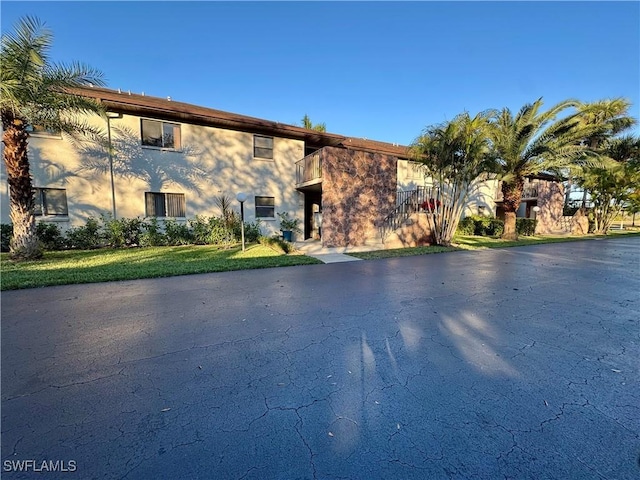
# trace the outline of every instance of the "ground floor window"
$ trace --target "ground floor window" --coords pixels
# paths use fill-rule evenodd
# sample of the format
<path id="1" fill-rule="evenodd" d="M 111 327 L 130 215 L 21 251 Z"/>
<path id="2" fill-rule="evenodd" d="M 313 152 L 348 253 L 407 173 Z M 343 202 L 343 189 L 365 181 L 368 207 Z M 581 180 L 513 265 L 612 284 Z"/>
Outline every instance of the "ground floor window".
<path id="1" fill-rule="evenodd" d="M 173 193 L 145 192 L 146 216 L 151 217 L 186 217 L 186 204 L 185 195 L 181 193 Z"/>
<path id="2" fill-rule="evenodd" d="M 66 189 L 54 188 L 35 188 L 35 205 L 34 212 L 36 216 L 64 216 L 68 215 L 68 207 L 67 202 Z"/>
<path id="3" fill-rule="evenodd" d="M 275 218 L 275 201 L 274 197 L 260 196 L 255 196 L 255 218 Z"/>
<path id="4" fill-rule="evenodd" d="M 61 138 L 61 131 L 57 129 L 53 129 L 44 127 L 40 125 L 27 125 L 26 130 L 29 134 L 29 135 L 44 136 L 50 137 Z"/>

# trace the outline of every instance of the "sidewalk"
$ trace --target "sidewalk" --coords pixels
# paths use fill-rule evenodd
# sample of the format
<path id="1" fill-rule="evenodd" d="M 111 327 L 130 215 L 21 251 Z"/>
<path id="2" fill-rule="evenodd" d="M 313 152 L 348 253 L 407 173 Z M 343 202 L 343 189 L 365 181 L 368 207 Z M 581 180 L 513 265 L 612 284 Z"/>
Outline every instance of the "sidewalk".
<path id="1" fill-rule="evenodd" d="M 381 250 L 385 248 L 382 244 L 375 244 L 359 246 L 345 247 L 323 247 L 319 240 L 308 240 L 300 242 L 294 242 L 294 247 L 306 255 L 317 259 L 325 263 L 335 263 L 357 261 L 362 260 L 353 256 L 348 253 Z"/>

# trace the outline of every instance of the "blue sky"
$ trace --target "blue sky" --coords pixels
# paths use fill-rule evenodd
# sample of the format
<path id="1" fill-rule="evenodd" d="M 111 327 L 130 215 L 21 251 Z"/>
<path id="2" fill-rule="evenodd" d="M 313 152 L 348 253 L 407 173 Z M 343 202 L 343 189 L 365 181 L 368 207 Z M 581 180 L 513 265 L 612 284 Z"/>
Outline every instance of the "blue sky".
<path id="1" fill-rule="evenodd" d="M 404 144 L 410 143 L 427 125 L 442 122 L 465 110 L 473 114 L 485 109 L 506 107 L 516 110 L 542 96 L 547 106 L 568 98 L 590 101 L 603 98 L 626 97 L 633 103 L 632 114 L 640 118 L 640 2 L 277 2 L 13 2 L 1 1 L 2 32 L 9 30 L 18 18 L 29 13 L 45 21 L 55 36 L 52 57 L 55 61 L 81 60 L 103 71 L 109 87 L 152 95 L 296 125 L 306 112 L 314 122 L 325 122 L 329 132 Z"/>

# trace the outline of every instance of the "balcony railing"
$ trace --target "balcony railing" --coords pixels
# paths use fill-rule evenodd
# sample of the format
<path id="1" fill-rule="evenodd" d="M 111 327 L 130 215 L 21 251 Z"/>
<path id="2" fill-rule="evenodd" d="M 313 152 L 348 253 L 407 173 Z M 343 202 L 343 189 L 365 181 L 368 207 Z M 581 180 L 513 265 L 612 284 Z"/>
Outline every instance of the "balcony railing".
<path id="1" fill-rule="evenodd" d="M 307 185 L 321 181 L 322 177 L 322 158 L 323 152 L 322 149 L 311 154 L 296 162 L 296 186 Z"/>
<path id="2" fill-rule="evenodd" d="M 538 199 L 538 190 L 537 185 L 525 185 L 522 195 L 522 200 L 534 199 Z M 497 189 L 495 201 L 501 202 L 504 200 L 503 193 L 500 184 Z"/>

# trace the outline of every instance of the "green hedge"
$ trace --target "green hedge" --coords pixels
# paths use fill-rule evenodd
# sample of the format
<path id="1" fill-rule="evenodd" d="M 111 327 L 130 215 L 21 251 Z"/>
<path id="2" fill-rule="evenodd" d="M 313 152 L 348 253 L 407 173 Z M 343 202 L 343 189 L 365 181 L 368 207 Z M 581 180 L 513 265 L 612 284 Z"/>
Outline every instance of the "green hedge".
<path id="1" fill-rule="evenodd" d="M 13 234 L 13 228 L 11 224 L 0 224 L 0 251 L 5 252 L 9 252 L 10 248 L 10 244 Z"/>
<path id="2" fill-rule="evenodd" d="M 536 227 L 538 221 L 534 219 L 522 218 L 516 218 L 516 231 L 518 235 L 527 236 L 534 236 Z"/>
<path id="3" fill-rule="evenodd" d="M 492 236 L 500 236 L 504 231 L 504 221 L 491 217 L 475 215 L 463 218 L 459 223 L 457 233 L 459 235 Z M 530 236 L 534 235 L 537 221 L 533 219 L 521 218 L 516 218 L 516 230 L 518 235 L 526 236 Z"/>
<path id="4" fill-rule="evenodd" d="M 458 225 L 457 230 L 457 234 L 467 236 L 474 235 L 475 231 L 475 222 L 473 217 L 466 217 L 461 219 Z"/>
<path id="5" fill-rule="evenodd" d="M 217 217 L 198 216 L 185 223 L 170 219 L 161 222 L 156 218 L 113 219 L 109 216 L 103 216 L 99 219 L 90 217 L 84 225 L 70 228 L 64 233 L 56 223 L 37 222 L 37 236 L 45 250 L 58 250 L 75 249 L 84 250 L 107 247 L 116 248 L 139 246 L 155 246 L 201 244 L 230 246 L 239 243 L 241 238 L 241 223 L 237 216 L 227 220 Z M 244 223 L 246 243 L 256 243 L 261 235 L 260 222 Z M 13 232 L 12 224 L 1 224 L 1 250 L 8 253 Z"/>

